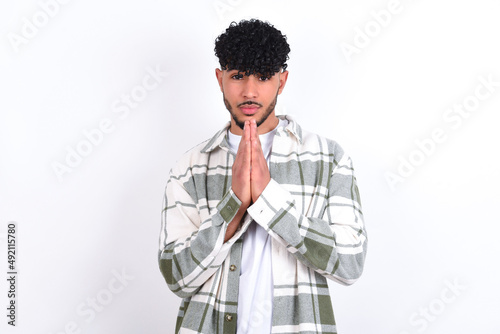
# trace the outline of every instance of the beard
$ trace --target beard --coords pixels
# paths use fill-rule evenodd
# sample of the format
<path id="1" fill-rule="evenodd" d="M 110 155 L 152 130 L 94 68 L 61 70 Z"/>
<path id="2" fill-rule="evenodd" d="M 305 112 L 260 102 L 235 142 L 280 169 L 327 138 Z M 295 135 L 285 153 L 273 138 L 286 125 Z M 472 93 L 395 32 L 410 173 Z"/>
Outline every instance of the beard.
<path id="1" fill-rule="evenodd" d="M 277 103 L 278 92 L 277 91 L 275 98 L 269 105 L 262 116 L 259 120 L 256 120 L 256 123 L 257 127 L 264 123 L 274 110 Z M 240 120 L 236 114 L 234 113 L 233 108 L 227 99 L 226 98 L 224 93 L 223 95 L 224 103 L 232 118 L 237 126 L 243 130 L 244 128 L 244 121 Z M 239 107 L 246 104 L 252 104 L 262 106 L 262 105 L 256 102 L 251 101 L 247 101 L 238 105 L 238 108 Z"/>

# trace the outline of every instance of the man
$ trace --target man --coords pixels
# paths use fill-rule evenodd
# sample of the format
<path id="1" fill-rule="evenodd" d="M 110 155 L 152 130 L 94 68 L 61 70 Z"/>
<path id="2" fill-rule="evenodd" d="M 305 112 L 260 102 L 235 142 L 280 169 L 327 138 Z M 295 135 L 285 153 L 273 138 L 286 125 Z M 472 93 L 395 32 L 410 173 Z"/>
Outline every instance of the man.
<path id="1" fill-rule="evenodd" d="M 284 89 L 288 75 L 286 63 L 290 49 L 284 35 L 270 24 L 255 19 L 232 24 L 216 41 L 215 51 L 221 66 L 216 75 L 230 119 L 229 123 L 213 137 L 187 152 L 171 171 L 166 190 L 160 239 L 159 260 L 160 269 L 170 289 L 177 295 L 183 298 L 178 315 L 176 333 L 337 333 L 326 278 L 346 285 L 352 284 L 362 273 L 367 244 L 358 191 L 350 159 L 335 142 L 305 131 L 290 116 L 275 116 L 277 97 Z"/>

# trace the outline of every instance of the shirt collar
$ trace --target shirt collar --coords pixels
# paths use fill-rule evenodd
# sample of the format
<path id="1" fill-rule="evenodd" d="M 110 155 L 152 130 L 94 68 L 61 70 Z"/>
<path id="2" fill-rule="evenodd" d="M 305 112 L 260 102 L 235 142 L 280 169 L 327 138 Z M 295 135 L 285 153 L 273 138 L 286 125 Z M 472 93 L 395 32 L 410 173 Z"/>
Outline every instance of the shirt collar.
<path id="1" fill-rule="evenodd" d="M 220 130 L 210 139 L 201 152 L 204 153 L 210 153 L 218 147 L 224 148 L 228 149 L 229 147 L 226 136 L 227 136 L 227 131 L 230 126 L 230 122 L 227 122 L 224 127 Z M 292 137 L 296 140 L 301 144 L 302 142 L 302 130 L 298 123 L 294 119 L 294 118 L 288 115 L 277 115 L 278 118 L 288 121 L 288 125 L 285 128 L 286 134 L 290 137 Z M 278 131 L 276 135 L 281 135 L 282 131 Z"/>

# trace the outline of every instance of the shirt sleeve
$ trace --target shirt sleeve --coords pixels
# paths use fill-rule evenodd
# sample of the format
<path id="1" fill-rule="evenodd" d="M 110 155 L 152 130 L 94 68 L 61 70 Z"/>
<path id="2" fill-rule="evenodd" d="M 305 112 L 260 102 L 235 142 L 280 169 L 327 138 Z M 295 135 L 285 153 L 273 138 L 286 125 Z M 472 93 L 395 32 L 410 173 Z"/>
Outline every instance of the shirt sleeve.
<path id="1" fill-rule="evenodd" d="M 276 181 L 272 179 L 258 199 L 247 211 L 254 220 L 268 231 L 268 233 L 286 247 L 299 261 L 328 278 L 345 285 L 349 285 L 355 282 L 362 273 L 366 254 L 367 236 L 364 225 L 359 194 L 351 160 L 345 153 L 332 171 L 327 193 L 325 210 L 321 217 L 308 217 L 302 214 L 297 208 L 292 194 Z"/>
<path id="2" fill-rule="evenodd" d="M 188 192 L 184 186 L 182 179 L 188 176 L 171 173 L 165 191 L 158 258 L 160 270 L 171 290 L 182 299 L 194 295 L 201 287 L 218 269 L 229 253 L 231 246 L 237 239 L 241 233 L 237 233 L 224 244 L 224 240 L 227 224 L 232 221 L 242 203 L 231 190 L 226 193 L 216 207 L 212 215 L 203 218 L 200 214 L 199 205 Z"/>

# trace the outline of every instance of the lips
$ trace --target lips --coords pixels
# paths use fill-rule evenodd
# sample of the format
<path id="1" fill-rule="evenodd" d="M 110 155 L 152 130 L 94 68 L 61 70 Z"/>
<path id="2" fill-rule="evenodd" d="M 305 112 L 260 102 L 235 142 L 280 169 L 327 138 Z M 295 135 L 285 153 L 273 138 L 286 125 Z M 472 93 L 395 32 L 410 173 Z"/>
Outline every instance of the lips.
<path id="1" fill-rule="evenodd" d="M 243 113 L 244 114 L 249 116 L 255 114 L 259 108 L 259 106 L 255 105 L 243 105 L 245 106 L 241 106 L 240 109 Z"/>

